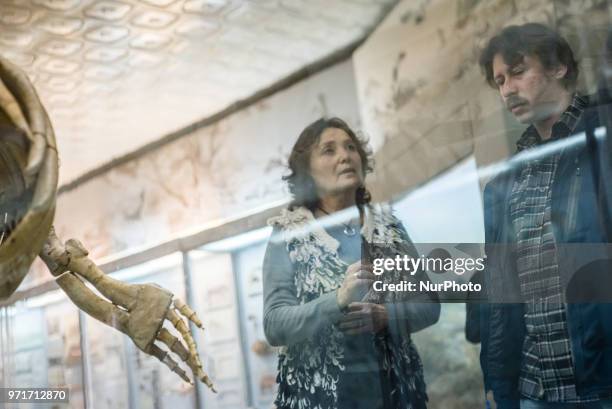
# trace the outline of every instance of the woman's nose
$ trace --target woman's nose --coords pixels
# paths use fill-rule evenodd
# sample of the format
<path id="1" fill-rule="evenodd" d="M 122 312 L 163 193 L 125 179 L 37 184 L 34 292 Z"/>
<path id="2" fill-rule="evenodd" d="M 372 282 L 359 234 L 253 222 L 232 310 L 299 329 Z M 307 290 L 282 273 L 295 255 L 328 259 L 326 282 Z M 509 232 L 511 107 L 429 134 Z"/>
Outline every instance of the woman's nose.
<path id="1" fill-rule="evenodd" d="M 348 162 L 350 159 L 350 153 L 347 149 L 341 148 L 338 153 L 339 156 L 339 160 L 342 162 Z"/>

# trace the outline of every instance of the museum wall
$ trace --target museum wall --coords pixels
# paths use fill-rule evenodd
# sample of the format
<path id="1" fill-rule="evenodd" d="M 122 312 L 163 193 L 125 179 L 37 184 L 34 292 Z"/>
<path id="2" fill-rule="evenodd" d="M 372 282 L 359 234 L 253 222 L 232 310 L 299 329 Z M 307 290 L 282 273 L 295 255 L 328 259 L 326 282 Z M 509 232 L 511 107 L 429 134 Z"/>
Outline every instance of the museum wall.
<path id="1" fill-rule="evenodd" d="M 607 0 L 554 1 L 528 0 L 463 0 L 459 1 L 439 0 L 401 1 L 353 55 L 363 131 L 370 135 L 377 152 L 375 171 L 370 183 L 376 196 L 383 200 L 390 200 L 424 183 L 457 163 L 460 159 L 474 154 L 480 167 L 505 159 L 514 151 L 514 143 L 523 128 L 506 113 L 497 94 L 486 85 L 478 64 L 479 51 L 490 37 L 507 25 L 531 22 L 542 22 L 556 28 L 567 38 L 580 61 L 579 91 L 588 93 L 594 90 L 599 72 L 598 68 L 607 32 L 610 13 Z"/>
<path id="2" fill-rule="evenodd" d="M 119 166 L 59 196 L 57 204 L 56 225 L 60 237 L 79 237 L 97 259 L 126 249 L 165 241 L 187 230 L 193 231 L 209 222 L 234 216 L 288 197 L 281 178 L 286 172 L 285 164 L 290 150 L 299 133 L 307 124 L 324 115 L 336 115 L 346 119 L 353 126 L 360 127 L 351 61 L 346 61 L 329 68 L 212 125 L 201 128 L 191 134 L 148 153 L 128 163 Z"/>

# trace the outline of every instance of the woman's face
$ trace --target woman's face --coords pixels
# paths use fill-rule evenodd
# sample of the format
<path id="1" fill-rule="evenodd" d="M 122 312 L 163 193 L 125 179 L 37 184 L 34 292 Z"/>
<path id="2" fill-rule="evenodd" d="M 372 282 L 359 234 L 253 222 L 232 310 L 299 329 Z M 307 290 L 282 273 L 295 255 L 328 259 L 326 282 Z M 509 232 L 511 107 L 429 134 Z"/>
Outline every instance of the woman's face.
<path id="1" fill-rule="evenodd" d="M 364 178 L 361 159 L 356 144 L 345 131 L 337 128 L 327 128 L 322 133 L 318 143 L 314 146 L 310 156 L 310 172 L 316 186 L 319 198 L 332 194 L 344 193 L 354 194 L 358 187 L 363 184 Z"/>

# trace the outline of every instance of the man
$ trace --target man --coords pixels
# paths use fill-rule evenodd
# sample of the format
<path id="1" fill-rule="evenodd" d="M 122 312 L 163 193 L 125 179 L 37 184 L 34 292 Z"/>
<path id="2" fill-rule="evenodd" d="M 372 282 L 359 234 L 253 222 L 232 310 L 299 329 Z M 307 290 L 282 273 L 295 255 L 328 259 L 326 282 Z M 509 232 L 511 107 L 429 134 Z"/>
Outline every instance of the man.
<path id="1" fill-rule="evenodd" d="M 590 101 L 575 94 L 578 67 L 567 41 L 546 26 L 537 23 L 506 28 L 490 40 L 481 55 L 480 64 L 490 85 L 498 90 L 505 106 L 519 122 L 529 125 L 517 143 L 518 153 L 508 162 L 509 168 L 486 185 L 484 196 L 487 275 L 485 282 L 491 303 L 481 309 L 481 361 L 488 397 L 492 394 L 499 408 L 612 408 L 612 304 L 593 302 L 592 294 L 585 290 L 589 283 L 596 288 L 610 285 L 609 279 L 600 273 L 612 273 L 609 252 L 609 207 L 602 192 L 605 183 L 609 183 L 597 158 L 600 140 L 593 135 L 600 134 L 598 112 L 590 106 Z M 602 278 L 606 283 L 594 282 Z"/>

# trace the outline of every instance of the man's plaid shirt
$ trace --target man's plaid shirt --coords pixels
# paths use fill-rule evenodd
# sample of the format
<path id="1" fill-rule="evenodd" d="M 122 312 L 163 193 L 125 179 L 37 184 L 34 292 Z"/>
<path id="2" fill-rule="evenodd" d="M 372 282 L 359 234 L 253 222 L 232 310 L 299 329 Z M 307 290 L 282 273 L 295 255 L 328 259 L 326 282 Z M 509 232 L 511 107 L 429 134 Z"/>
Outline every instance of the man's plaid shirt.
<path id="1" fill-rule="evenodd" d="M 512 188 L 510 199 L 510 214 L 516 235 L 517 251 L 517 269 L 521 292 L 525 300 L 525 320 L 527 333 L 523 347 L 523 358 L 519 388 L 521 394 L 527 398 L 552 402 L 579 402 L 597 400 L 593 398 L 578 397 L 576 391 L 571 346 L 567 325 L 566 308 L 557 264 L 557 248 L 551 220 L 552 187 L 559 161 L 560 153 L 554 154 L 531 160 L 524 165 Z M 551 141 L 566 137 L 572 133 L 586 105 L 582 98 L 575 96 L 569 106 L 552 128 Z M 535 128 L 531 125 L 524 133 L 517 144 L 520 150 L 532 148 L 543 143 Z"/>

